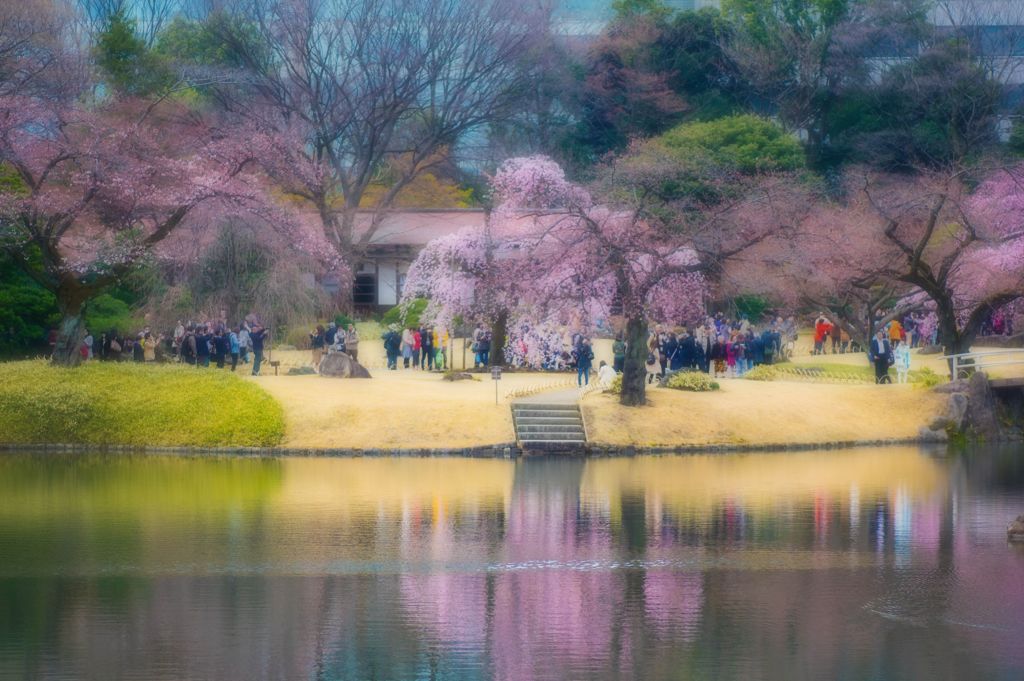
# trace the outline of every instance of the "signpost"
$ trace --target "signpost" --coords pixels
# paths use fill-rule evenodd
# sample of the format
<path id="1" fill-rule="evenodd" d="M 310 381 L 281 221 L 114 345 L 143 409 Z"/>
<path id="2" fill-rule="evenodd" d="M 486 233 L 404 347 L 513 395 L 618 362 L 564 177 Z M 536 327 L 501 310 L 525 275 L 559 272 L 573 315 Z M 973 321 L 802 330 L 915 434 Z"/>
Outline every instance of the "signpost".
<path id="1" fill-rule="evenodd" d="M 501 380 L 502 368 L 499 366 L 491 366 L 491 377 L 494 382 L 495 388 L 495 404 L 498 405 L 498 384 L 497 382 Z"/>

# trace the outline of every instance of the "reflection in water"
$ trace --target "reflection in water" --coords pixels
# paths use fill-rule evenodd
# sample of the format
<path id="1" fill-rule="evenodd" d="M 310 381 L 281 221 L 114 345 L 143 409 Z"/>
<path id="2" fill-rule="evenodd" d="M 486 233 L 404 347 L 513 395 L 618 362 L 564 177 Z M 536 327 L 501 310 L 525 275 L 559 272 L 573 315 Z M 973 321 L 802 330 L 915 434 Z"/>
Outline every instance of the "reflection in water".
<path id="1" fill-rule="evenodd" d="M 1024 507 L 1024 459 L 1019 451 L 980 451 L 948 458 L 908 448 L 790 454 L 519 461 L 448 459 L 198 459 L 16 455 L 0 459 L 0 678 L 251 679 L 567 679 L 1024 678 L 1024 553 L 1005 544 L 1004 523 Z"/>

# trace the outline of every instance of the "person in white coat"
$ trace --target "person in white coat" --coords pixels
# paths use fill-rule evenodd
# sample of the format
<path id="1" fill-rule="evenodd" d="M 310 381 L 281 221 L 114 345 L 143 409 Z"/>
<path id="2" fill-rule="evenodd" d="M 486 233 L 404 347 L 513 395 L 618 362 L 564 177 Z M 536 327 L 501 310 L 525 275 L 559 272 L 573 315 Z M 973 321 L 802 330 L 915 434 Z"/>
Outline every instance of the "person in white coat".
<path id="1" fill-rule="evenodd" d="M 894 362 L 897 373 L 897 383 L 904 384 L 908 382 L 908 378 L 911 362 L 910 346 L 906 343 L 896 341 L 896 345 L 893 351 L 894 355 Z"/>

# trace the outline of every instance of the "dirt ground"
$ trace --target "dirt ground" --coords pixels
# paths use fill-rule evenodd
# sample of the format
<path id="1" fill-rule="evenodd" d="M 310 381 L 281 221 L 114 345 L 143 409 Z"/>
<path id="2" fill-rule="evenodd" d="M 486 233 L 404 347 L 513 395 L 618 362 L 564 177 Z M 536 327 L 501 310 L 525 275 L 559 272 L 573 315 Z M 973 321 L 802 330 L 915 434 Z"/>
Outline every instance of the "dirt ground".
<path id="1" fill-rule="evenodd" d="M 480 373 L 474 381 L 446 382 L 439 374 L 408 370 L 393 372 L 372 369 L 373 378 L 367 380 L 326 378 L 315 375 L 300 376 L 266 375 L 253 379 L 283 405 L 285 411 L 286 433 L 283 446 L 302 448 L 452 448 L 491 445 L 515 441 L 507 395 L 509 391 L 535 387 L 564 385 L 570 375 L 506 373 L 498 383 L 499 404 L 495 406 L 495 386 L 489 375 Z"/>
<path id="2" fill-rule="evenodd" d="M 943 397 L 912 386 L 830 385 L 778 381 L 769 383 L 727 379 L 716 393 L 691 393 L 655 388 L 649 391 L 651 405 L 636 409 L 621 408 L 612 396 L 592 393 L 583 403 L 591 440 L 599 444 L 665 445 L 767 443 L 795 443 L 913 437 L 941 408 Z M 477 381 L 446 382 L 437 374 L 409 371 L 388 372 L 377 369 L 370 380 L 329 379 L 318 376 L 264 376 L 252 379 L 283 404 L 286 422 L 285 446 L 303 448 L 451 448 L 489 445 L 514 441 L 508 392 L 529 387 L 564 386 L 570 376 L 543 374 L 505 374 L 499 384 L 499 405 L 494 405 L 494 384 L 486 374 Z"/>
<path id="3" fill-rule="evenodd" d="M 671 446 L 706 444 L 729 444 L 810 443 L 915 437 L 919 429 L 941 411 L 944 396 L 907 385 L 838 385 L 777 381 L 764 382 L 725 380 L 718 392 L 696 393 L 657 388 L 648 391 L 649 405 L 633 409 L 621 407 L 613 396 L 600 394 L 588 396 L 583 404 L 590 439 L 596 443 L 616 445 Z"/>

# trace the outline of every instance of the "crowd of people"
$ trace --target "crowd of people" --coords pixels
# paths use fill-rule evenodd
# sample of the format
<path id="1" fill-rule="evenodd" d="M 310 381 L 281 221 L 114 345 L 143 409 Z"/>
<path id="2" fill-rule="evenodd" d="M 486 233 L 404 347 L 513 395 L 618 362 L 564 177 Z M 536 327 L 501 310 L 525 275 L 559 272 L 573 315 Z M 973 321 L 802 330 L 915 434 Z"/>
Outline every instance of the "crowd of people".
<path id="1" fill-rule="evenodd" d="M 797 337 L 796 323 L 793 317 L 786 319 L 779 317 L 759 326 L 754 325 L 745 317 L 730 319 L 720 313 L 691 328 L 681 327 L 670 331 L 660 324 L 656 325 L 648 339 L 647 375 L 649 383 L 674 372 L 686 370 L 708 373 L 717 378 L 740 377 L 758 365 L 771 364 L 783 357 L 791 356 Z M 614 369 L 620 372 L 627 352 L 625 344 L 620 336 L 613 345 Z"/>
<path id="2" fill-rule="evenodd" d="M 401 328 L 397 325 L 391 324 L 382 335 L 382 339 L 387 360 L 387 369 L 397 370 L 399 357 L 401 357 L 405 369 L 421 369 L 427 371 L 448 369 L 448 350 L 450 339 L 447 330 L 430 326 Z M 476 350 L 476 366 L 481 366 L 481 354 Z M 483 365 L 486 365 L 486 355 L 484 355 Z"/>
<path id="3" fill-rule="evenodd" d="M 319 371 L 320 365 L 324 356 L 337 352 L 349 355 L 353 360 L 358 361 L 360 337 L 354 324 L 349 323 L 345 329 L 340 328 L 337 323 L 332 321 L 328 324 L 326 328 L 322 325 L 318 325 L 309 334 L 312 353 L 312 364 L 315 370 Z"/>
<path id="4" fill-rule="evenodd" d="M 892 319 L 884 325 L 882 331 L 895 348 L 897 341 L 909 349 L 936 344 L 938 331 L 933 315 L 922 312 L 913 312 L 905 315 L 900 319 Z M 814 347 L 813 354 L 818 355 L 828 354 L 829 347 L 832 354 L 844 354 L 848 352 L 859 352 L 863 350 L 857 342 L 853 340 L 841 320 L 833 321 L 823 313 L 819 313 L 814 323 Z"/>
<path id="5" fill-rule="evenodd" d="M 179 362 L 206 369 L 212 365 L 222 369 L 228 367 L 234 372 L 239 363 L 252 364 L 251 373 L 259 376 L 263 357 L 267 329 L 258 322 L 245 320 L 233 326 L 221 319 L 199 323 L 178 321 L 173 330 L 166 334 L 155 332 L 148 325 L 136 333 L 121 333 L 114 329 L 103 333 L 97 338 L 87 329 L 80 350 L 83 360 L 151 362 L 164 361 Z"/>
<path id="6" fill-rule="evenodd" d="M 757 326 L 743 316 L 732 318 L 720 313 L 696 324 L 671 328 L 657 323 L 648 335 L 646 368 L 648 384 L 679 371 L 701 371 L 717 378 L 740 377 L 757 366 L 790 358 L 798 337 L 795 317 L 777 317 Z M 160 334 L 147 327 L 136 333 L 103 332 L 98 338 L 88 331 L 80 348 L 83 360 L 152 362 L 174 361 L 202 368 L 213 366 L 236 370 L 239 363 L 252 364 L 251 373 L 259 376 L 267 330 L 252 317 L 230 326 L 222 314 L 219 320 L 196 323 L 179 321 L 172 331 Z M 911 362 L 911 348 L 936 344 L 937 328 L 933 314 L 914 312 L 886 323 L 865 348 L 852 339 L 844 323 L 819 312 L 812 325 L 814 355 L 866 352 L 879 382 L 891 382 L 888 369 L 895 368 L 897 383 L 907 383 Z M 567 337 L 558 329 L 541 330 L 524 327 L 512 333 L 505 351 L 510 365 L 548 370 L 576 370 L 578 385 L 588 386 L 595 359 L 592 340 L 579 331 Z M 448 370 L 451 337 L 446 329 L 429 325 L 404 328 L 392 324 L 381 334 L 389 370 L 397 370 L 401 358 L 403 369 Z M 341 351 L 358 361 L 360 337 L 354 323 L 342 328 L 333 321 L 326 326 L 318 325 L 309 334 L 313 368 L 318 369 L 324 356 Z M 482 321 L 473 328 L 471 343 L 474 367 L 487 367 L 491 357 L 492 333 Z M 599 363 L 599 379 L 604 385 L 623 370 L 628 347 L 621 333 L 612 341 L 613 364 Z M 1012 320 L 1002 315 L 992 315 L 983 331 L 994 334 L 1012 334 Z"/>

